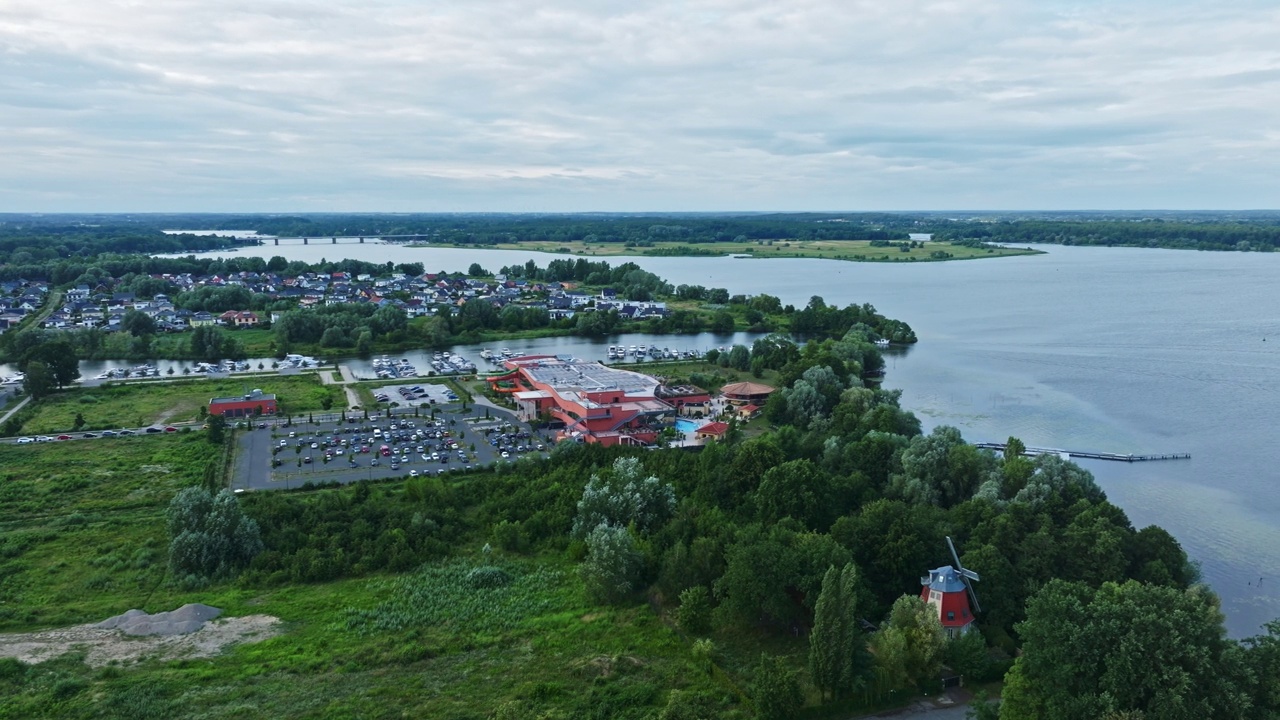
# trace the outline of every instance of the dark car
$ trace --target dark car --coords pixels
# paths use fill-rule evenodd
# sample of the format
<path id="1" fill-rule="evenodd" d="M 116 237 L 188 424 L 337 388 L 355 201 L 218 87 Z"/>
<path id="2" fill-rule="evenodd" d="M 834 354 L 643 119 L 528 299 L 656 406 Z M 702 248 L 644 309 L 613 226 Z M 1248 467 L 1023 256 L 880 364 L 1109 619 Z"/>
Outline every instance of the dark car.
<path id="1" fill-rule="evenodd" d="M 149 427 L 144 430 L 149 434 L 160 433 L 164 431 L 160 428 L 154 427 Z"/>
<path id="2" fill-rule="evenodd" d="M 90 439 L 98 437 L 95 433 L 89 432 L 85 432 L 87 433 L 83 433 L 81 437 L 86 439 Z"/>
<path id="3" fill-rule="evenodd" d="M 119 435 L 124 436 L 130 436 L 136 434 L 136 432 L 132 430 L 126 429 L 122 429 L 119 433 Z"/>

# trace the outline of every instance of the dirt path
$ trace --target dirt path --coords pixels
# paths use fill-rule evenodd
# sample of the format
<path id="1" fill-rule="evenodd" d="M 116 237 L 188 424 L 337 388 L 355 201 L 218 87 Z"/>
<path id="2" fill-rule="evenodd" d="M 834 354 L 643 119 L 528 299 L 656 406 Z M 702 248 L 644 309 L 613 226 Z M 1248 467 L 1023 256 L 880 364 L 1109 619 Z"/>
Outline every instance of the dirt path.
<path id="1" fill-rule="evenodd" d="M 25 663 L 39 663 L 79 649 L 86 650 L 85 664 L 96 667 L 105 665 L 112 661 L 134 661 L 152 657 L 163 660 L 210 657 L 217 655 L 232 645 L 248 642 L 258 642 L 280 634 L 280 620 L 266 615 L 252 615 L 243 617 L 221 619 L 208 622 L 198 631 L 183 635 L 130 637 L 118 630 L 98 628 L 91 624 L 24 634 L 0 634 L 0 657 L 13 657 Z"/>

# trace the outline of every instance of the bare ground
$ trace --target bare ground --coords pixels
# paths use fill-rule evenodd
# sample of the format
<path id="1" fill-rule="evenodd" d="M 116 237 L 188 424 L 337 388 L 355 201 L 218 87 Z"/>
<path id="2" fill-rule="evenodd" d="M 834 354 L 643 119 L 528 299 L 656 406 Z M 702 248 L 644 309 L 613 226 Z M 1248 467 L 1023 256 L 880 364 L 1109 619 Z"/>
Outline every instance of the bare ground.
<path id="1" fill-rule="evenodd" d="M 25 663 L 39 663 L 76 650 L 86 650 L 85 664 L 96 667 L 106 665 L 112 661 L 124 663 L 150 658 L 165 660 L 211 657 L 217 655 L 230 646 L 247 642 L 260 642 L 281 633 L 279 619 L 265 614 L 212 620 L 195 632 L 182 635 L 129 636 L 116 629 L 102 629 L 89 624 L 60 629 L 18 634 L 0 634 L 0 657 L 13 657 Z"/>

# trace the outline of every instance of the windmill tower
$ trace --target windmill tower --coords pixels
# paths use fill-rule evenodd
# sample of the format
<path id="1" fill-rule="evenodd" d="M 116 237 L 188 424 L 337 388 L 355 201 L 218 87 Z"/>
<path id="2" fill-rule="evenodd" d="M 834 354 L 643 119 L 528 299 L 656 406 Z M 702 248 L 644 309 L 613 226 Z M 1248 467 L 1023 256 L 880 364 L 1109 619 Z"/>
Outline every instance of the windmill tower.
<path id="1" fill-rule="evenodd" d="M 948 638 L 955 638 L 971 629 L 975 620 L 974 613 L 981 609 L 971 583 L 980 579 L 978 574 L 963 567 L 950 537 L 945 538 L 954 562 L 954 566 L 943 566 L 931 571 L 921 579 L 922 588 L 921 599 L 937 610 L 940 622 Z"/>

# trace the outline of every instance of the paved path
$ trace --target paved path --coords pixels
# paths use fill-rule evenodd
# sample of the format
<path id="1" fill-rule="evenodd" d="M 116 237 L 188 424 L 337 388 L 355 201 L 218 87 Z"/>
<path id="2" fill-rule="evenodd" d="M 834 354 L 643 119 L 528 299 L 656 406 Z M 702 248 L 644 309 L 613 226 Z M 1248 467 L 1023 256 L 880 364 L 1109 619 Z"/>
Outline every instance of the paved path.
<path id="1" fill-rule="evenodd" d="M 30 402 L 31 398 L 29 395 L 18 404 L 0 418 L 0 424 L 2 424 L 19 411 L 27 404 Z"/>

